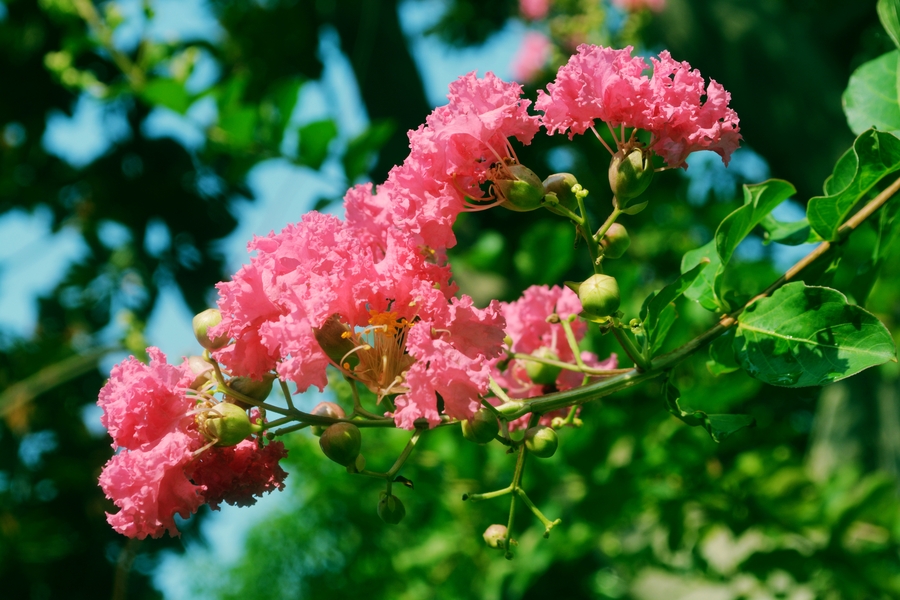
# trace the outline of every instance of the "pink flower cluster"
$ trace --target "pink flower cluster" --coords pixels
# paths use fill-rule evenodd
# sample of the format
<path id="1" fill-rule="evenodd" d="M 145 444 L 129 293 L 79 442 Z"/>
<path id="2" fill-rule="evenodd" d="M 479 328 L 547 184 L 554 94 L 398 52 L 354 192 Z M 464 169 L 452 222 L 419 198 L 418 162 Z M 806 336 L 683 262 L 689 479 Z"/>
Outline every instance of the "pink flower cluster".
<path id="1" fill-rule="evenodd" d="M 550 0 L 519 0 L 519 8 L 521 15 L 530 20 L 539 20 L 545 18 L 549 12 L 550 4 Z"/>
<path id="2" fill-rule="evenodd" d="M 661 52 L 658 58 L 651 58 L 653 69 L 652 78 L 643 73 L 650 67 L 641 57 L 631 57 L 631 46 L 621 50 L 581 44 L 577 52 L 559 71 L 555 81 L 547 86 L 548 93 L 539 90 L 536 108 L 544 112 L 542 123 L 549 133 L 568 132 L 570 138 L 594 127 L 596 120 L 604 121 L 613 129 L 621 127 L 641 129 L 652 134 L 648 146 L 663 158 L 669 167 L 683 167 L 689 153 L 700 150 L 710 150 L 719 154 L 727 166 L 731 154 L 738 146 L 741 138 L 738 115 L 728 105 L 731 95 L 713 79 L 706 86 L 702 75 L 687 63 L 674 61 L 668 51 Z"/>
<path id="3" fill-rule="evenodd" d="M 631 12 L 635 12 L 646 8 L 654 12 L 660 12 L 665 8 L 666 0 L 613 0 L 613 4 L 619 8 Z"/>
<path id="4" fill-rule="evenodd" d="M 282 443 L 274 441 L 263 447 L 256 441 L 247 440 L 235 448 L 205 448 L 207 441 L 197 428 L 193 412 L 194 403 L 185 392 L 195 378 L 186 362 L 179 366 L 168 365 L 164 353 L 152 346 L 147 350 L 151 360 L 149 366 L 131 357 L 113 368 L 110 379 L 100 392 L 98 404 L 103 410 L 101 421 L 113 438 L 112 447 L 119 450 L 104 466 L 100 479 L 101 488 L 120 510 L 106 518 L 115 530 L 129 537 L 160 537 L 166 530 L 172 535 L 178 535 L 174 514 L 186 518 L 206 502 L 217 508 L 220 501 L 241 505 L 252 504 L 265 491 L 282 488 L 286 474 L 278 465 L 278 460 L 287 455 Z M 239 469 L 253 464 L 253 478 L 247 478 Z M 233 473 L 232 480 L 226 480 L 225 472 Z M 239 452 L 242 459 L 236 460 L 233 455 Z"/>
<path id="5" fill-rule="evenodd" d="M 506 320 L 506 332 L 512 340 L 512 351 L 518 353 L 531 354 L 543 348 L 551 350 L 561 362 L 576 364 L 575 356 L 560 322 L 580 313 L 582 309 L 578 296 L 567 287 L 532 286 L 525 290 L 521 298 L 511 303 L 501 303 L 502 314 Z M 530 398 L 554 391 L 562 391 L 583 385 L 584 375 L 578 371 L 562 369 L 552 387 L 533 383 L 526 371 L 527 360 L 516 359 L 509 362 L 502 371 L 498 366 L 499 361 L 494 361 L 492 376 L 511 398 Z M 586 366 L 599 369 L 615 369 L 618 365 L 615 353 L 602 362 L 594 353 L 582 351 L 579 356 Z M 576 341 L 582 341 L 587 329 L 587 323 L 576 318 L 570 323 Z M 566 410 L 542 415 L 541 423 L 549 426 L 554 416 L 565 416 Z M 514 428 L 526 426 L 527 416 L 511 424 Z M 547 320 L 552 315 L 558 315 L 559 319 Z"/>

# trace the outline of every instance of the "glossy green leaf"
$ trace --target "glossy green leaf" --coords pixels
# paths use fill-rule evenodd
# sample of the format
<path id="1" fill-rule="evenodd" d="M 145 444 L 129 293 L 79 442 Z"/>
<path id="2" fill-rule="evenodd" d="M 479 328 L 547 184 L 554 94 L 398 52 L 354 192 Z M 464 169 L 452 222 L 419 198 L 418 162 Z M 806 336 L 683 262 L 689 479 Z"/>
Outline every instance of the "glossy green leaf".
<path id="1" fill-rule="evenodd" d="M 812 229 L 825 240 L 832 241 L 837 240 L 837 230 L 852 213 L 858 202 L 884 177 L 900 169 L 900 140 L 892 134 L 873 130 L 868 130 L 860 135 L 854 142 L 853 146 L 839 159 L 832 174 L 825 183 L 825 196 L 814 197 L 808 202 L 807 215 Z"/>
<path id="2" fill-rule="evenodd" d="M 660 317 L 667 308 L 691 286 L 705 266 L 707 262 L 701 259 L 699 263 L 679 276 L 675 281 L 667 285 L 660 290 L 652 294 L 645 299 L 640 315 L 645 330 L 650 337 L 651 343 L 656 342 L 659 346 L 664 340 L 665 336 L 675 317 L 674 309 L 669 313 L 671 320 L 666 323 L 665 331 L 659 331 Z"/>
<path id="3" fill-rule="evenodd" d="M 900 48 L 900 2 L 897 0 L 879 0 L 876 7 L 880 22 L 897 47 Z"/>
<path id="4" fill-rule="evenodd" d="M 733 433 L 743 428 L 755 426 L 755 419 L 748 415 L 708 414 L 703 411 L 687 409 L 682 408 L 679 403 L 680 394 L 678 390 L 667 381 L 664 392 L 667 406 L 669 412 L 690 426 L 701 426 L 706 429 L 714 441 L 720 442 Z"/>
<path id="5" fill-rule="evenodd" d="M 898 69 L 900 58 L 900 51 L 894 50 L 864 64 L 855 70 L 851 76 L 847 87 L 842 97 L 843 108 L 850 128 L 855 134 L 860 134 L 870 128 L 874 128 L 885 131 L 900 131 L 900 105 L 898 105 Z"/>
<path id="6" fill-rule="evenodd" d="M 669 304 L 660 312 L 656 326 L 650 337 L 650 345 L 651 355 L 655 355 L 660 352 L 670 329 L 676 320 L 677 314 L 674 304 Z"/>
<path id="7" fill-rule="evenodd" d="M 184 114 L 190 106 L 192 102 L 192 98 L 182 84 L 172 79 L 164 78 L 157 78 L 149 81 L 141 91 L 141 97 L 150 104 L 163 106 L 172 110 L 180 114 Z"/>
<path id="8" fill-rule="evenodd" d="M 793 222 L 784 222 L 776 220 L 770 213 L 758 224 L 765 230 L 764 239 L 764 244 L 772 243 L 772 242 L 790 246 L 800 245 L 806 243 L 814 243 L 821 240 L 817 234 L 813 232 L 806 217 Z"/>
<path id="9" fill-rule="evenodd" d="M 709 371 L 716 376 L 736 371 L 741 368 L 736 359 L 733 348 L 734 330 L 729 330 L 724 334 L 713 340 L 709 347 L 709 359 L 706 364 Z"/>
<path id="10" fill-rule="evenodd" d="M 796 193 L 794 186 L 787 182 L 782 180 L 773 179 L 759 184 L 743 186 L 744 205 L 731 213 L 722 221 L 717 229 L 715 237 L 717 250 L 723 265 L 728 263 L 738 245 L 776 206 Z"/>
<path id="11" fill-rule="evenodd" d="M 299 129 L 299 141 L 298 156 L 301 163 L 317 171 L 327 157 L 330 143 L 334 140 L 338 133 L 337 124 L 331 119 L 325 119 L 306 124 Z"/>
<path id="12" fill-rule="evenodd" d="M 717 275 L 722 266 L 720 257 L 716 251 L 716 243 L 714 239 L 703 246 L 688 252 L 682 257 L 681 270 L 684 274 L 702 263 L 705 259 L 709 261 L 700 271 L 699 275 L 684 292 L 684 296 L 698 303 L 709 311 L 726 311 L 727 307 L 721 297 L 719 287 L 721 283 Z"/>
<path id="13" fill-rule="evenodd" d="M 896 351 L 890 333 L 878 319 L 860 307 L 849 304 L 843 294 L 830 288 L 806 286 L 802 281 L 785 285 L 770 296 L 752 304 L 739 317 L 733 345 L 738 363 L 752 376 L 772 385 L 791 387 L 822 385 L 846 378 L 864 369 L 895 359 Z"/>

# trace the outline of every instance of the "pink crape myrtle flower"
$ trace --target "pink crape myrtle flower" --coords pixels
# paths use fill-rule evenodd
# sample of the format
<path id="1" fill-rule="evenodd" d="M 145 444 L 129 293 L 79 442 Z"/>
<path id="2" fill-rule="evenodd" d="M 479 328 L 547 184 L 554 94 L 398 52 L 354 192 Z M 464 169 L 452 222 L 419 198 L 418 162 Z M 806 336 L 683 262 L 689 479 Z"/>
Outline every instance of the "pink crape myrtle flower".
<path id="1" fill-rule="evenodd" d="M 623 10 L 631 12 L 636 12 L 646 8 L 654 12 L 660 12 L 665 8 L 666 0 L 612 0 L 612 4 Z"/>
<path id="2" fill-rule="evenodd" d="M 257 441 L 246 440 L 240 444 L 251 446 L 241 450 L 244 463 L 254 462 L 254 472 L 237 469 L 240 465 L 232 460 L 219 469 L 236 468 L 226 486 L 213 486 L 212 491 L 192 474 L 205 471 L 197 462 L 198 456 L 213 464 L 219 454 L 233 452 L 230 448 L 211 448 L 211 442 L 199 431 L 195 418 L 197 412 L 195 400 L 186 392 L 195 377 L 185 362 L 178 366 L 169 365 L 164 354 L 156 347 L 147 349 L 152 362 L 148 365 L 130 357 L 112 369 L 110 379 L 99 394 L 98 404 L 103 410 L 101 421 L 113 437 L 113 446 L 120 449 L 104 466 L 99 479 L 101 488 L 120 510 L 115 514 L 107 513 L 107 520 L 115 530 L 129 537 L 159 537 L 166 532 L 174 536 L 179 535 L 174 519 L 175 513 L 186 519 L 203 504 L 270 491 L 273 487 L 256 483 L 262 476 L 281 482 L 277 460 L 285 455 L 279 442 L 262 447 Z"/>
<path id="3" fill-rule="evenodd" d="M 213 335 L 228 334 L 234 341 L 213 354 L 234 375 L 247 375 L 246 369 L 275 370 L 282 379 L 295 382 L 300 392 L 313 385 L 323 389 L 327 382 L 326 368 L 329 364 L 373 391 L 380 399 L 394 395 L 397 408 L 394 417 L 400 427 L 413 428 L 415 419 L 424 418 L 433 426 L 440 422 L 437 393 L 444 399 L 444 413 L 457 418 L 470 417 L 474 410 L 471 398 L 487 392 L 487 362 L 501 352 L 504 325 L 497 302 L 484 309 L 475 308 L 468 297 L 456 300 L 448 266 L 435 265 L 434 256 L 392 230 L 380 231 L 375 226 L 361 230 L 332 216 L 309 212 L 300 223 L 250 243 L 257 255 L 228 282 L 219 284 L 222 321 Z M 359 205 L 366 205 L 368 190 L 357 189 Z"/>
<path id="4" fill-rule="evenodd" d="M 513 76 L 517 81 L 532 82 L 541 72 L 550 57 L 552 43 L 546 35 L 537 31 L 529 31 L 525 35 L 511 66 Z"/>
<path id="5" fill-rule="evenodd" d="M 544 348 L 554 351 L 561 362 L 576 364 L 574 353 L 566 338 L 564 329 L 559 322 L 548 322 L 547 318 L 555 313 L 562 320 L 581 313 L 582 308 L 577 295 L 567 287 L 532 286 L 524 291 L 521 298 L 511 303 L 501 303 L 501 309 L 507 324 L 506 331 L 512 342 L 512 352 L 530 354 Z M 535 397 L 553 391 L 561 391 L 581 386 L 585 376 L 577 371 L 563 369 L 550 389 L 531 380 L 526 371 L 526 360 L 515 359 L 510 361 L 503 371 L 498 368 L 499 361 L 492 361 L 492 376 L 511 398 L 526 398 Z M 589 367 L 603 369 L 614 369 L 618 366 L 616 354 L 612 354 L 608 359 L 601 361 L 592 352 L 580 351 L 580 358 Z M 576 318 L 570 323 L 577 342 L 586 334 L 587 324 Z M 542 415 L 541 424 L 550 425 L 554 417 L 567 415 L 568 409 Z M 510 423 L 513 428 L 526 427 L 528 416 Z"/>
<path id="6" fill-rule="evenodd" d="M 412 244 L 439 255 L 457 243 L 452 227 L 460 212 L 487 208 L 496 204 L 477 204 L 485 199 L 480 185 L 497 177 L 510 178 L 503 173 L 505 165 L 516 160 L 509 138 L 528 145 L 540 127 L 538 117 L 528 114 L 530 101 L 521 97 L 521 85 L 502 81 L 490 72 L 480 79 L 473 71 L 450 84 L 448 104 L 435 109 L 421 127 L 408 133 L 411 151 L 404 163 L 392 169 L 386 182 L 374 189 L 368 184 L 351 189 L 345 199 L 347 221 L 364 232 L 366 239 L 373 241 L 391 235 L 412 240 Z"/>
<path id="7" fill-rule="evenodd" d="M 536 108 L 543 111 L 542 123 L 550 134 L 568 132 L 570 138 L 595 127 L 596 121 L 603 121 L 614 133 L 618 148 L 635 147 L 634 134 L 628 139 L 616 130 L 623 128 L 642 129 L 651 135 L 646 147 L 661 155 L 669 168 L 686 167 L 685 161 L 690 152 L 708 149 L 719 154 L 726 165 L 741 140 L 738 115 L 728 105 L 731 95 L 713 79 L 705 86 L 702 76 L 687 63 L 674 61 L 666 50 L 651 60 L 654 68 L 652 78 L 643 73 L 650 67 L 641 57 L 631 57 L 631 47 L 620 50 L 583 44 L 558 73 L 555 81 L 547 86 L 548 93 L 539 90 Z"/>
<path id="8" fill-rule="evenodd" d="M 530 20 L 539 20 L 545 18 L 549 11 L 551 0 L 519 0 L 519 10 L 522 16 Z"/>
<path id="9" fill-rule="evenodd" d="M 204 498 L 213 510 L 219 510 L 221 501 L 236 506 L 252 506 L 265 491 L 284 490 L 284 480 L 288 474 L 279 466 L 279 461 L 287 456 L 287 451 L 281 441 L 272 441 L 263 446 L 259 439 L 247 439 L 234 446 L 213 449 L 200 455 L 191 468 L 191 479 L 204 488 Z"/>

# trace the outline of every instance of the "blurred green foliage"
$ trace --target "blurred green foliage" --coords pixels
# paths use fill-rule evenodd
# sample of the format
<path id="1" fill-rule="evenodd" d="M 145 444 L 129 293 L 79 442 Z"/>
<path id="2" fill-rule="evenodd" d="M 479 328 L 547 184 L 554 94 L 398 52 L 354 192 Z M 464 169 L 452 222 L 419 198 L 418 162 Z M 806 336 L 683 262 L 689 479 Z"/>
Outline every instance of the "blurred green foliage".
<path id="1" fill-rule="evenodd" d="M 134 47 L 118 48 L 109 41 L 119 21 L 116 2 L 7 0 L 0 24 L 0 70 L 9 82 L 0 96 L 0 212 L 51 210 L 54 230 L 77 230 L 90 251 L 39 301 L 39 325 L 31 337 L 0 336 L 0 581 L 10 598 L 158 597 L 148 580 L 162 550 L 182 548 L 179 539 L 130 543 L 110 530 L 102 513 L 113 508 L 95 484 L 99 469 L 110 456 L 107 440 L 91 436 L 81 417 L 104 381 L 94 366 L 110 345 L 138 352 L 162 282 L 174 281 L 193 310 L 205 309 L 211 286 L 225 276 L 217 243 L 235 228 L 234 202 L 249 197 L 248 170 L 265 159 L 282 158 L 315 170 L 337 155 L 348 185 L 367 176 L 378 183 L 407 154 L 405 132 L 421 124 L 429 110 L 394 2 L 214 0 L 210 5 L 223 35 L 215 40 L 156 41 L 144 32 Z M 415 488 L 393 487 L 408 511 L 400 525 L 385 525 L 376 515 L 379 483 L 351 476 L 322 457 L 314 437 L 302 431 L 291 438 L 289 501 L 251 531 L 237 564 L 224 566 L 200 551 L 188 554 L 196 597 L 331 597 L 343 594 L 375 598 L 682 598 L 894 598 L 900 596 L 900 524 L 896 478 L 900 470 L 900 379 L 893 363 L 823 389 L 770 387 L 735 370 L 719 341 L 675 370 L 669 379 L 691 411 L 748 414 L 757 424 L 717 444 L 699 427 L 689 427 L 666 411 L 663 382 L 655 381 L 584 406 L 582 428 L 562 431 L 560 451 L 549 460 L 529 460 L 524 480 L 530 495 L 549 517 L 564 520 L 546 541 L 524 510 L 518 517 L 516 560 L 507 561 L 480 540 L 486 526 L 506 520 L 506 502 L 464 503 L 461 495 L 507 486 L 514 460 L 500 445 L 478 446 L 464 440 L 454 427 L 426 433 L 403 472 Z M 664 13 L 627 18 L 619 30 L 606 28 L 606 4 L 560 0 L 552 4 L 547 27 L 559 38 L 663 48 L 725 85 L 740 116 L 745 143 L 767 161 L 772 175 L 793 183 L 799 205 L 820 194 L 825 180 L 854 138 L 841 111 L 841 96 L 854 69 L 895 47 L 877 21 L 874 2 L 775 0 L 764 2 L 670 0 Z M 623 311 L 637 317 L 644 298 L 678 278 L 684 254 L 713 240 L 719 221 L 742 205 L 739 185 L 752 182 L 736 168 L 725 176 L 691 161 L 691 170 L 657 175 L 645 211 L 623 220 L 633 241 L 625 257 L 608 265 L 623 291 Z M 451 259 L 459 286 L 482 304 L 493 298 L 512 300 L 528 285 L 583 279 L 590 266 L 570 226 L 542 211 L 520 214 L 498 209 L 461 216 Z M 876 314 L 898 338 L 896 199 L 837 250 L 817 276 Z M 290 117 L 304 84 L 322 76 L 318 50 L 323 27 L 333 27 L 354 70 L 371 128 L 350 140 L 333 119 L 293 125 Z M 48 153 L 41 143 L 50 111 L 70 112 L 81 94 L 91 94 L 124 116 L 129 130 L 99 159 L 79 169 Z M 521 161 L 542 176 L 571 170 L 587 190 L 595 223 L 610 211 L 605 150 L 593 139 L 538 136 L 530 147 L 516 149 Z M 725 300 L 759 293 L 781 273 L 783 256 L 756 231 L 736 249 L 720 279 Z M 448 0 L 433 32 L 455 44 L 478 44 L 516 15 L 516 3 Z M 158 106 L 181 113 L 210 97 L 217 112 L 198 149 L 146 135 L 142 125 Z M 675 301 L 676 318 L 662 350 L 678 347 L 716 319 L 687 296 Z M 362 449 L 372 467 L 387 468 L 406 443 L 407 432 L 366 430 Z M 193 66 L 202 54 L 214 59 L 221 74 L 204 90 L 187 85 Z M 172 240 L 160 253 L 146 250 L 148 223 L 163 222 Z M 98 232 L 110 221 L 128 230 L 127 241 L 110 248 Z M 617 349 L 611 338 L 595 335 L 588 342 L 602 358 Z M 205 512 L 187 524 L 184 537 L 195 542 Z M 695 182 L 720 177 L 714 191 L 696 192 Z M 525 94 L 554 77 L 551 68 Z M 289 149 L 283 140 L 296 132 L 299 142 Z"/>

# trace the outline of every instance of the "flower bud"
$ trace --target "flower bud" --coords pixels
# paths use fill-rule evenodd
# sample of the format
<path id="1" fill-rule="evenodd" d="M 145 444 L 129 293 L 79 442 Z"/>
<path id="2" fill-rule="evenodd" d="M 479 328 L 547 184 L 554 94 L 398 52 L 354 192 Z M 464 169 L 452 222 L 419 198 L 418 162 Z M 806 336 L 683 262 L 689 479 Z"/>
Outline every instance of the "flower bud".
<path id="1" fill-rule="evenodd" d="M 311 412 L 311 414 L 315 415 L 328 417 L 336 419 L 341 419 L 345 418 L 345 411 L 338 404 L 330 402 L 320 402 Z M 311 428 L 312 433 L 317 436 L 321 436 L 322 434 L 328 426 L 326 425 L 313 425 Z"/>
<path id="2" fill-rule="evenodd" d="M 500 405 L 494 408 L 502 415 L 508 416 L 513 414 L 521 409 L 524 404 L 523 402 L 514 399 L 510 401 Z"/>
<path id="3" fill-rule="evenodd" d="M 499 549 L 505 547 L 505 542 L 508 535 L 508 530 L 505 525 L 497 524 L 491 524 L 485 531 L 483 535 L 483 539 L 489 547 Z"/>
<path id="4" fill-rule="evenodd" d="M 525 433 L 525 443 L 526 449 L 538 458 L 548 458 L 554 455 L 558 447 L 558 437 L 556 431 L 549 427 L 539 425 L 528 429 Z"/>
<path id="5" fill-rule="evenodd" d="M 500 204 L 505 208 L 519 212 L 524 212 L 534 210 L 541 207 L 541 201 L 544 196 L 544 188 L 541 181 L 535 173 L 523 165 L 513 164 L 497 171 L 504 173 L 508 171 L 514 178 L 494 180 L 493 184 L 494 194 L 499 198 L 505 200 Z"/>
<path id="6" fill-rule="evenodd" d="M 330 459 L 344 466 L 353 464 L 360 452 L 361 444 L 361 433 L 357 426 L 351 423 L 341 422 L 328 426 L 322 434 L 319 441 L 320 446 L 324 454 Z"/>
<path id="7" fill-rule="evenodd" d="M 203 311 L 193 317 L 192 324 L 195 337 L 201 346 L 207 350 L 216 350 L 226 345 L 231 338 L 225 334 L 212 339 L 208 335 L 208 330 L 219 324 L 222 319 L 220 311 L 214 307 Z"/>
<path id="8" fill-rule="evenodd" d="M 252 425 L 246 411 L 237 405 L 227 402 L 221 402 L 212 407 L 206 414 L 202 422 L 203 431 L 208 438 L 216 441 L 215 445 L 221 447 L 234 446 L 242 441 L 259 428 Z"/>
<path id="9" fill-rule="evenodd" d="M 359 364 L 359 359 L 356 355 L 351 353 L 355 346 L 349 337 L 350 329 L 340 321 L 337 314 L 330 316 L 321 327 L 313 329 L 314 336 L 322 349 L 331 360 L 345 369 L 351 370 Z"/>
<path id="10" fill-rule="evenodd" d="M 462 421 L 461 426 L 463 436 L 468 440 L 478 444 L 485 444 L 493 440 L 499 432 L 499 423 L 493 412 L 483 407 L 476 411 L 471 419 Z"/>
<path id="11" fill-rule="evenodd" d="M 555 383 L 562 369 L 560 367 L 539 362 L 526 360 L 525 365 L 527 376 L 535 383 L 541 385 L 550 385 Z M 546 347 L 542 347 L 531 353 L 534 357 L 558 361 L 560 357 L 551 349 Z"/>
<path id="12" fill-rule="evenodd" d="M 392 524 L 398 524 L 404 517 L 406 513 L 405 508 L 399 498 L 393 495 L 390 495 L 385 492 L 381 492 L 380 499 L 378 503 L 377 510 L 378 515 L 385 523 Z"/>
<path id="13" fill-rule="evenodd" d="M 573 212 L 577 212 L 578 203 L 573 188 L 578 182 L 574 175 L 567 173 L 555 173 L 546 178 L 543 182 L 544 191 L 546 196 L 553 196 L 556 200 L 557 204 Z M 562 212 L 556 209 L 553 203 L 545 200 L 544 206 L 552 212 L 565 216 Z"/>
<path id="14" fill-rule="evenodd" d="M 623 209 L 627 207 L 632 200 L 640 195 L 646 190 L 653 178 L 654 170 L 650 159 L 650 155 L 639 148 L 632 148 L 626 155 L 624 150 L 619 150 L 612 158 L 609 169 L 609 181 L 611 189 L 617 200 L 618 206 Z"/>
<path id="15" fill-rule="evenodd" d="M 630 244 L 630 238 L 625 227 L 618 223 L 613 223 L 601 239 L 600 243 L 604 250 L 604 257 L 612 259 L 616 259 L 622 257 Z"/>
<path id="16" fill-rule="evenodd" d="M 620 298 L 618 284 L 613 277 L 602 274 L 594 274 L 582 283 L 568 286 L 578 294 L 584 313 L 592 317 L 607 317 L 617 312 L 620 302 Z"/>
<path id="17" fill-rule="evenodd" d="M 190 389 L 198 390 L 211 380 L 215 381 L 215 375 L 213 365 L 201 356 L 190 356 L 188 359 L 188 366 L 195 377 L 194 381 L 190 385 Z"/>
<path id="18" fill-rule="evenodd" d="M 264 401 L 272 391 L 275 375 L 270 373 L 265 373 L 261 382 L 248 377 L 234 377 L 227 382 L 227 387 L 241 394 L 259 402 Z M 240 398 L 232 397 L 237 405 L 244 405 Z"/>

